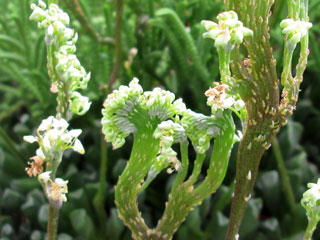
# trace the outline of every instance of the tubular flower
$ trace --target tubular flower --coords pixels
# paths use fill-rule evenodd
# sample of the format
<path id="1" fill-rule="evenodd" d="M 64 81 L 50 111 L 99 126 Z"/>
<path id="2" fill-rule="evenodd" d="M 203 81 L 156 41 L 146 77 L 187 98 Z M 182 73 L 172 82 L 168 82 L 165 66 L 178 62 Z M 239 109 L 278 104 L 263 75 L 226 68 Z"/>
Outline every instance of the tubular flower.
<path id="1" fill-rule="evenodd" d="M 248 36 L 252 36 L 253 34 L 252 30 L 248 29 L 249 28 L 244 27 L 242 22 L 238 20 L 238 16 L 236 12 L 232 11 L 227 11 L 229 12 L 224 12 L 220 13 L 217 17 L 218 20 L 218 24 L 212 21 L 204 20 L 201 23 L 205 28 L 207 32 L 203 34 L 203 38 L 210 38 L 215 40 L 215 47 L 228 47 L 232 49 L 236 43 L 242 43 L 244 37 Z"/>
<path id="2" fill-rule="evenodd" d="M 297 43 L 300 42 L 302 38 L 306 35 L 307 35 L 308 31 L 312 26 L 312 23 L 298 20 L 296 21 L 292 19 L 285 19 L 281 21 L 280 26 L 283 30 L 282 29 L 282 33 L 288 36 L 287 43 L 287 45 L 289 49 L 293 49 L 295 48 Z"/>

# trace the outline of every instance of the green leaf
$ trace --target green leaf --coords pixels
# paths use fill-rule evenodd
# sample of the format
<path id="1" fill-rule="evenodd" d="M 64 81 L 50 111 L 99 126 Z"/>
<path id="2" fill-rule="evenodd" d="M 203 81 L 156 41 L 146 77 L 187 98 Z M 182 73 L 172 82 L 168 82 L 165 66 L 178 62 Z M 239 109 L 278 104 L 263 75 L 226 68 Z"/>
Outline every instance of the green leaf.
<path id="1" fill-rule="evenodd" d="M 282 206 L 280 205 L 281 189 L 281 185 L 279 173 L 277 171 L 273 170 L 274 171 L 269 171 L 264 173 L 257 179 L 256 186 L 259 190 L 264 201 L 264 203 L 268 209 L 270 211 L 274 214 L 276 214 L 281 210 Z"/>
<path id="2" fill-rule="evenodd" d="M 121 239 L 120 236 L 124 229 L 124 226 L 121 220 L 119 219 L 117 211 L 115 208 L 112 208 L 110 214 L 110 215 L 106 223 L 106 239 L 111 239 L 116 240 Z"/>
<path id="3" fill-rule="evenodd" d="M 72 212 L 69 217 L 74 230 L 75 230 L 75 232 L 86 239 L 92 239 L 94 235 L 94 231 L 95 231 L 93 223 L 91 219 L 88 215 L 86 211 L 86 209 L 77 209 Z"/>
<path id="4" fill-rule="evenodd" d="M 20 193 L 9 188 L 6 188 L 2 196 L 1 200 L 1 204 L 3 207 L 4 205 L 8 212 L 9 211 L 13 211 L 15 212 L 19 207 L 23 199 L 23 197 Z"/>
<path id="5" fill-rule="evenodd" d="M 38 213 L 38 221 L 40 225 L 41 225 L 43 229 L 47 229 L 46 228 L 48 221 L 48 213 L 49 205 L 47 204 L 43 204 L 40 208 L 39 212 Z"/>

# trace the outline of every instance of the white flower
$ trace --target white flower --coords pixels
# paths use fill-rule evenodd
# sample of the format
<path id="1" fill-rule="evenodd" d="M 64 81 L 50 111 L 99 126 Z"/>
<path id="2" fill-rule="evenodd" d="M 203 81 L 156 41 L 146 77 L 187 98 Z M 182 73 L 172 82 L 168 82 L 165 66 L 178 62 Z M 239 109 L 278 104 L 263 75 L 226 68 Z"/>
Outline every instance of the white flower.
<path id="1" fill-rule="evenodd" d="M 73 146 L 73 150 L 81 154 L 84 154 L 85 152 L 85 151 L 81 142 L 79 141 L 81 140 L 76 139 Z"/>
<path id="2" fill-rule="evenodd" d="M 91 102 L 89 102 L 89 98 L 81 95 L 81 94 L 77 92 L 73 92 L 70 99 L 70 107 L 72 112 L 76 114 L 81 115 L 85 114 L 89 109 L 91 105 Z"/>
<path id="3" fill-rule="evenodd" d="M 72 142 L 71 141 L 79 136 L 82 132 L 82 130 L 80 129 L 76 129 L 72 130 L 63 135 L 62 134 L 61 140 L 68 144 Z"/>
<path id="4" fill-rule="evenodd" d="M 50 187 L 47 191 L 48 197 L 56 201 L 61 200 L 61 201 L 65 202 L 67 201 L 66 194 L 67 192 L 68 194 L 68 189 L 67 187 L 68 181 L 64 181 L 64 180 L 60 178 L 56 178 L 53 183 L 52 181 L 51 183 L 51 189 Z"/>
<path id="5" fill-rule="evenodd" d="M 282 31 L 283 34 L 288 35 L 287 44 L 288 48 L 290 49 L 294 49 L 297 43 L 300 42 L 303 37 L 307 34 L 309 29 L 312 27 L 312 23 L 298 20 L 296 21 L 292 19 L 285 19 L 281 21 L 280 26 L 283 30 Z"/>
<path id="6" fill-rule="evenodd" d="M 45 156 L 41 148 L 38 148 L 36 151 L 36 155 L 41 159 L 45 159 Z"/>
<path id="7" fill-rule="evenodd" d="M 42 121 L 38 129 L 40 131 L 44 131 L 50 128 L 51 128 L 51 127 L 53 123 L 54 117 L 52 116 L 50 116 L 46 119 L 42 120 Z"/>
<path id="8" fill-rule="evenodd" d="M 245 105 L 244 101 L 240 99 L 241 100 L 237 100 L 234 104 L 235 109 L 239 111 L 244 107 L 245 107 Z"/>
<path id="9" fill-rule="evenodd" d="M 38 141 L 38 138 L 31 135 L 27 135 L 29 136 L 25 136 L 23 137 L 24 141 L 28 142 L 29 143 L 33 143 Z"/>
<path id="10" fill-rule="evenodd" d="M 42 143 L 42 145 L 44 149 L 46 152 L 50 151 L 52 146 L 51 147 L 51 143 L 50 140 L 48 136 L 44 136 Z"/>
<path id="11" fill-rule="evenodd" d="M 45 172 L 44 172 L 40 174 L 39 173 L 38 179 L 39 181 L 46 184 L 50 179 L 51 171 L 47 171 Z"/>
<path id="12" fill-rule="evenodd" d="M 253 31 L 243 26 L 243 24 L 240 20 L 239 22 L 237 14 L 233 11 L 224 12 L 219 14 L 216 19 L 220 20 L 218 24 L 211 21 L 204 20 L 200 22 L 205 28 L 207 32 L 203 34 L 203 38 L 210 38 L 215 40 L 215 47 L 225 47 L 229 46 L 232 49 L 235 43 L 242 43 L 244 37 L 253 35 Z"/>

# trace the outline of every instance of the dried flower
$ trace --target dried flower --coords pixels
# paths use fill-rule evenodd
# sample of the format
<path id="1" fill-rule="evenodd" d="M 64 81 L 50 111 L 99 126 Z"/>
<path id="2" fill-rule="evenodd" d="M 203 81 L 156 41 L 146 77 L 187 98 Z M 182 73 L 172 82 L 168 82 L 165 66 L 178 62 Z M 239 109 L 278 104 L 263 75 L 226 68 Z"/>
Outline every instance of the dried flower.
<path id="1" fill-rule="evenodd" d="M 33 160 L 28 162 L 28 163 L 30 166 L 30 167 L 25 169 L 27 173 L 30 177 L 35 176 L 35 177 L 42 173 L 43 171 L 43 164 L 44 160 L 37 156 L 35 156 L 30 158 L 30 160 Z"/>
<path id="2" fill-rule="evenodd" d="M 227 85 L 218 83 L 219 82 L 215 82 L 216 86 L 217 87 L 211 88 L 205 92 L 205 96 L 207 96 L 208 97 L 207 104 L 213 108 L 214 109 L 223 109 L 231 107 L 234 103 L 234 99 L 232 96 L 228 96 L 226 93 L 226 89 L 229 87 Z"/>

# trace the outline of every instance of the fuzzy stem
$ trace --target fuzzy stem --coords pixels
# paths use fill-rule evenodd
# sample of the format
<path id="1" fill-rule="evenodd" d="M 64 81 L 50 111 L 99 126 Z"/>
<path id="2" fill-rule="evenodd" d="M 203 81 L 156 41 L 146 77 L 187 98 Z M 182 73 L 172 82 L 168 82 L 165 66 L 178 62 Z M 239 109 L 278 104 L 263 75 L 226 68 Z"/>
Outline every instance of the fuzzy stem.
<path id="1" fill-rule="evenodd" d="M 49 207 L 48 216 L 47 235 L 47 240 L 56 240 L 57 233 L 58 227 L 59 211 L 60 209 L 55 201 L 51 200 L 49 200 Z"/>
<path id="2" fill-rule="evenodd" d="M 318 219 L 316 218 L 311 218 L 311 219 L 308 223 L 308 224 L 303 240 L 311 240 L 312 238 L 313 232 L 315 231 L 318 221 Z"/>
<path id="3" fill-rule="evenodd" d="M 221 78 L 221 82 L 224 84 L 231 84 L 230 82 L 231 78 L 230 65 L 230 58 L 231 52 L 228 48 L 231 46 L 227 46 L 225 47 L 218 47 L 219 65 L 220 74 Z"/>
<path id="4" fill-rule="evenodd" d="M 58 4 L 58 0 L 48 0 L 48 5 L 53 4 L 51 3 L 55 4 Z"/>
<path id="5" fill-rule="evenodd" d="M 284 193 L 289 206 L 290 210 L 292 214 L 295 213 L 295 201 L 293 191 L 288 174 L 285 166 L 283 157 L 282 156 L 278 141 L 276 137 L 274 137 L 272 141 L 272 148 L 275 158 L 277 162 L 278 167 L 281 177 L 283 188 Z"/>
<path id="6" fill-rule="evenodd" d="M 178 173 L 176 178 L 172 187 L 172 191 L 175 191 L 179 185 L 183 182 L 187 174 L 188 170 L 189 163 L 188 152 L 188 142 L 184 142 L 186 143 L 181 143 L 180 147 L 182 163 L 181 168 Z"/>
<path id="7" fill-rule="evenodd" d="M 292 84 L 291 85 L 289 81 L 292 77 L 291 69 L 292 63 L 291 65 L 292 61 L 293 51 L 295 49 L 288 49 L 287 42 L 286 40 L 285 44 L 283 62 L 283 71 L 281 77 L 281 81 L 283 86 L 289 88 L 290 88 Z"/>
<path id="8" fill-rule="evenodd" d="M 231 207 L 230 220 L 228 230 L 226 237 L 227 240 L 236 240 L 237 238 L 239 229 L 246 209 L 247 203 L 250 197 L 255 181 L 258 172 L 258 168 L 260 161 L 265 149 L 262 146 L 260 142 L 254 141 L 254 137 L 256 129 L 254 128 L 247 128 L 245 132 L 242 140 L 239 145 L 237 161 L 236 178 L 235 192 Z M 247 147 L 251 144 L 250 148 Z M 247 176 L 251 175 L 251 177 Z"/>

